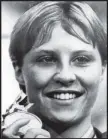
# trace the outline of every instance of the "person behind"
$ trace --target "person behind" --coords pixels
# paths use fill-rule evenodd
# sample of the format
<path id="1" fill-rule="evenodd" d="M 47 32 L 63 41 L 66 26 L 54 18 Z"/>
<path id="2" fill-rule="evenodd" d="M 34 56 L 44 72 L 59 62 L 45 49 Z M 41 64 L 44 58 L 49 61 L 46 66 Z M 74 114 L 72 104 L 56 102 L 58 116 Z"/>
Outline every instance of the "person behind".
<path id="1" fill-rule="evenodd" d="M 47 2 L 41 2 L 30 9 L 23 14 L 19 19 L 14 27 L 11 37 L 10 47 L 9 51 L 12 62 L 14 67 L 15 73 L 16 78 L 21 88 L 27 96 L 27 102 L 35 104 L 27 111 L 38 116 L 42 121 L 43 125 L 42 129 L 29 129 L 23 137 L 24 138 L 38 138 L 40 134 L 43 137 L 51 138 L 55 137 L 68 138 L 101 138 L 104 136 L 99 131 L 99 130 L 92 126 L 91 121 L 92 108 L 96 100 L 98 93 L 98 89 L 101 82 L 106 64 L 107 57 L 106 50 L 106 34 L 97 16 L 90 6 L 83 2 L 61 1 L 51 1 Z M 13 138 L 18 136 L 18 130 L 29 122 L 29 121 L 25 119 L 19 119 L 7 128 L 3 130 L 3 136 Z"/>

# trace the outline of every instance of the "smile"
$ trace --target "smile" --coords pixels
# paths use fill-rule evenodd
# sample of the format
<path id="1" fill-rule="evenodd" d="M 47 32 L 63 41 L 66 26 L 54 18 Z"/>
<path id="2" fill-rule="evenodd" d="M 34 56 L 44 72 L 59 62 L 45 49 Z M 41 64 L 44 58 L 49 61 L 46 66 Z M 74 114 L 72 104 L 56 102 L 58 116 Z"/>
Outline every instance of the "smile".
<path id="1" fill-rule="evenodd" d="M 58 90 L 60 91 L 55 91 L 47 93 L 47 97 L 60 100 L 67 100 L 74 99 L 81 96 L 83 93 L 81 93 L 77 91 L 62 91 Z"/>

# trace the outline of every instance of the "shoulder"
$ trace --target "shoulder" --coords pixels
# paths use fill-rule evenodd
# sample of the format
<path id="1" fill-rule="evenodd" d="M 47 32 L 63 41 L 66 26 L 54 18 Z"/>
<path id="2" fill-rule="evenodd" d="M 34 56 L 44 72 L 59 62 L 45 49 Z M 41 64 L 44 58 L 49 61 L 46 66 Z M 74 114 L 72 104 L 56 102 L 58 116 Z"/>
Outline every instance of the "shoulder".
<path id="1" fill-rule="evenodd" d="M 107 138 L 107 132 L 103 132 L 105 133 L 102 133 L 102 138 Z"/>
<path id="2" fill-rule="evenodd" d="M 97 138 L 107 138 L 107 132 L 105 132 L 103 133 L 99 131 L 96 127 L 94 127 L 95 135 L 96 133 Z"/>

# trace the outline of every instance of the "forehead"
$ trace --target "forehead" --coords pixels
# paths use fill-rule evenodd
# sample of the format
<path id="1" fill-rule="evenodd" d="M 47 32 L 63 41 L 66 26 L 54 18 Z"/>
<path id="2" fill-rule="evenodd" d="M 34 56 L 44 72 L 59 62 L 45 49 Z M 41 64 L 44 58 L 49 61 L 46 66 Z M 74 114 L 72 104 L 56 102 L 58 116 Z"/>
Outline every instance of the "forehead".
<path id="1" fill-rule="evenodd" d="M 95 48 L 90 44 L 88 44 L 82 41 L 76 37 L 72 35 L 71 35 L 64 30 L 61 26 L 60 24 L 59 24 L 55 26 L 52 32 L 50 40 L 46 43 L 45 43 L 37 48 L 35 46 L 34 48 L 38 50 L 44 49 L 45 50 L 59 50 L 57 51 L 61 50 L 59 51 L 66 50 L 73 50 L 71 51 L 77 50 L 75 51 L 79 50 L 77 51 L 81 50 L 85 50 L 92 51 L 96 49 L 97 48 Z M 83 36 L 83 32 L 80 31 L 82 30 L 79 31 L 79 27 L 78 29 L 78 32 L 80 32 L 80 34 L 80 35 L 82 34 Z"/>
<path id="2" fill-rule="evenodd" d="M 29 60 L 31 59 L 35 59 L 36 56 L 44 55 L 49 54 L 47 55 L 51 54 L 55 54 L 57 56 L 62 57 L 60 58 L 66 57 L 70 57 L 75 55 L 84 54 L 88 55 L 88 54 L 93 56 L 94 57 L 99 60 L 100 58 L 101 60 L 100 54 L 97 47 L 94 48 L 91 44 L 88 44 L 82 41 L 76 37 L 72 35 L 71 35 L 64 30 L 61 26 L 58 25 L 53 29 L 50 40 L 42 45 L 38 46 L 40 47 L 35 47 L 34 45 L 33 49 L 30 50 L 25 57 L 26 58 L 27 56 Z"/>

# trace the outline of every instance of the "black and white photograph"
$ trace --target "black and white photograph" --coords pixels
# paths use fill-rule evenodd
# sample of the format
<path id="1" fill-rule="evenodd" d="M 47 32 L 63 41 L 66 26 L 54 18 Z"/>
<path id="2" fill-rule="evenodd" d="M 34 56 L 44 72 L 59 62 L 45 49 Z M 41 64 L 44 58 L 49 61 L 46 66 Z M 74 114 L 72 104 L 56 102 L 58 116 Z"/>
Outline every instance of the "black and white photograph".
<path id="1" fill-rule="evenodd" d="M 107 138 L 107 1 L 1 1 L 1 76 L 1 138 L 56 138 Z"/>

